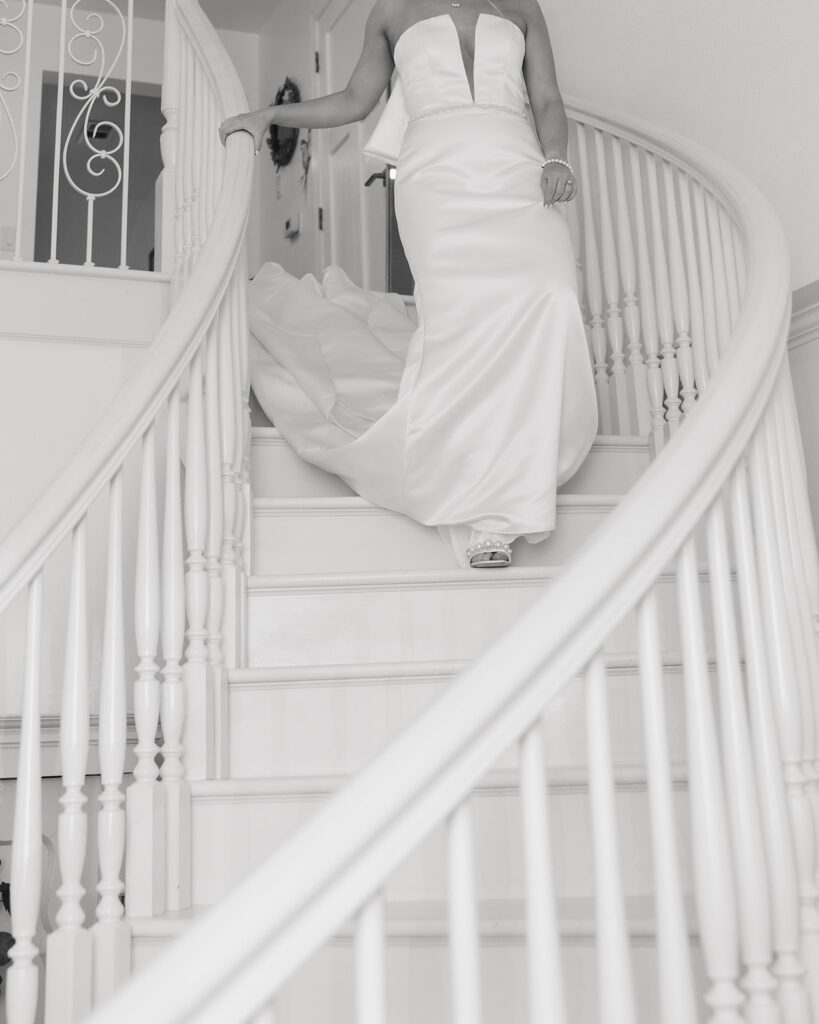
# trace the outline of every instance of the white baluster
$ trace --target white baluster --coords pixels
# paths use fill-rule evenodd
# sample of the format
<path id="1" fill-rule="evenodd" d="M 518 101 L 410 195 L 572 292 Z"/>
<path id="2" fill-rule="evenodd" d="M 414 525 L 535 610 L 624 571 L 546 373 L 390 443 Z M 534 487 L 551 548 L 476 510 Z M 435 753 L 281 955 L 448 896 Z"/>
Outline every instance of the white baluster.
<path id="1" fill-rule="evenodd" d="M 387 1017 L 386 1013 L 385 922 L 383 895 L 379 893 L 368 901 L 356 919 L 355 934 L 356 1008 L 356 1024 L 385 1024 Z"/>
<path id="2" fill-rule="evenodd" d="M 25 188 L 29 180 L 27 173 L 28 116 L 31 76 L 33 30 L 32 32 L 34 5 L 33 0 L 29 0 L 26 19 L 22 103 L 22 117 L 20 141 L 20 150 L 16 218 L 16 232 L 14 260 L 19 262 L 22 258 L 22 252 Z"/>
<path id="3" fill-rule="evenodd" d="M 657 320 L 661 345 L 660 353 L 666 403 L 666 416 L 670 434 L 674 434 L 680 425 L 679 372 L 674 345 L 674 329 L 669 276 L 665 241 L 661 216 L 657 166 L 657 158 L 652 154 L 648 154 L 646 163 L 652 236 L 653 258 L 657 308 Z"/>
<path id="4" fill-rule="evenodd" d="M 121 878 L 125 845 L 125 823 L 123 780 L 127 740 L 127 699 L 124 646 L 123 577 L 122 472 L 118 470 L 109 487 L 107 580 L 99 713 L 99 749 L 101 784 L 100 805 L 97 828 L 100 880 L 97 887 L 99 898 L 96 922 L 91 929 L 94 943 L 94 1003 L 99 1006 L 129 977 L 131 958 L 131 929 L 123 919 L 124 910 L 119 897 L 125 888 Z"/>
<path id="5" fill-rule="evenodd" d="M 167 426 L 165 500 L 161 576 L 162 606 L 161 639 L 164 664 L 161 691 L 161 717 L 163 738 L 161 775 L 164 785 L 167 814 L 166 880 L 166 905 L 168 910 L 176 911 L 189 908 L 191 898 L 191 789 L 185 778 L 182 739 L 185 719 L 186 695 L 181 666 L 185 627 L 185 557 L 183 537 L 180 468 L 180 394 L 177 386 L 169 399 Z"/>
<path id="6" fill-rule="evenodd" d="M 142 471 L 136 563 L 135 612 L 135 637 L 139 660 L 134 688 L 134 712 L 137 735 L 135 781 L 126 792 L 126 908 L 130 917 L 152 916 L 164 912 L 166 903 L 165 869 L 166 825 L 165 789 L 158 782 L 156 737 L 160 711 L 160 689 L 155 658 L 159 639 L 160 617 L 160 578 L 156 482 L 155 427 L 152 423 L 142 438 Z"/>
<path id="7" fill-rule="evenodd" d="M 480 976 L 480 934 L 476 903 L 472 818 L 469 803 L 465 802 L 458 807 L 449 818 L 447 835 L 449 912 L 450 962 L 453 1024 L 481 1024 Z"/>
<path id="8" fill-rule="evenodd" d="M 757 768 L 758 791 L 764 826 L 764 838 L 771 890 L 775 895 L 771 905 L 775 955 L 773 972 L 779 984 L 779 999 L 785 1024 L 807 1024 L 812 1018 L 808 996 L 804 983 L 804 968 L 800 959 L 800 903 L 795 851 L 791 829 L 774 708 L 770 687 L 770 676 L 764 640 L 764 610 L 760 601 L 761 587 L 757 568 L 746 471 L 744 462 L 735 470 L 731 484 L 733 534 L 737 557 L 738 590 L 741 604 L 750 726 Z"/>
<path id="9" fill-rule="evenodd" d="M 179 199 L 177 195 L 178 173 L 178 150 L 180 121 L 179 98 L 180 89 L 179 74 L 179 33 L 176 10 L 176 0 L 165 0 L 164 41 L 164 58 L 161 106 L 165 122 L 161 130 L 160 141 L 163 169 L 157 189 L 157 197 L 161 229 L 157 234 L 156 266 L 164 273 L 172 275 L 181 247 L 181 222 L 179 218 Z"/>
<path id="10" fill-rule="evenodd" d="M 529 1005 L 529 1019 L 532 1024 L 547 1020 L 550 1024 L 568 1024 L 561 960 L 561 942 L 551 854 L 547 786 L 542 729 L 539 720 L 520 740 L 520 773 L 525 881 L 525 900 Z"/>
<path id="11" fill-rule="evenodd" d="M 82 788 L 85 782 L 89 747 L 89 712 L 86 559 L 86 520 L 82 519 L 74 529 L 72 567 L 60 726 L 60 756 L 63 790 L 60 800 L 62 808 L 58 821 L 58 846 L 61 884 L 57 894 L 61 904 L 56 919 L 58 928 L 48 936 L 46 952 L 47 958 L 45 1024 L 80 1022 L 90 1013 L 92 1002 L 92 940 L 90 932 L 84 928 L 85 916 L 81 903 L 85 890 L 81 881 L 85 862 L 87 842 L 87 817 L 84 807 L 86 799 Z"/>
<path id="12" fill-rule="evenodd" d="M 651 835 L 655 880 L 655 898 L 657 930 L 658 989 L 661 994 L 661 1024 L 688 1024 L 697 1019 L 697 1012 L 679 857 L 680 848 L 675 822 L 674 799 L 669 756 L 659 615 L 656 595 L 652 589 L 638 605 L 639 658 L 649 799 L 651 811 Z"/>
<path id="13" fill-rule="evenodd" d="M 640 312 L 637 294 L 637 269 L 626 189 L 624 165 L 621 140 L 612 136 L 612 150 L 615 178 L 617 217 L 617 239 L 620 273 L 622 278 L 624 295 L 623 304 L 623 317 L 628 344 L 628 375 L 630 382 L 630 393 L 635 404 L 637 433 L 644 437 L 650 432 L 651 424 L 646 368 L 642 350 Z"/>
<path id="14" fill-rule="evenodd" d="M 754 437 L 750 449 L 750 462 L 755 530 L 764 610 L 763 619 L 764 633 L 769 659 L 769 668 L 798 866 L 801 914 L 802 960 L 808 972 L 808 982 L 812 1003 L 819 1007 L 819 915 L 817 905 L 815 829 L 805 773 L 803 735 L 805 710 L 792 642 L 788 610 L 789 604 L 782 577 L 777 540 L 778 529 L 771 496 L 772 478 L 766 457 L 764 433 L 760 431 Z"/>
<path id="15" fill-rule="evenodd" d="M 819 554 L 816 536 L 813 526 L 804 449 L 791 376 L 790 363 L 786 358 L 783 365 L 779 388 L 784 413 L 789 456 L 787 464 L 793 504 L 799 523 L 799 546 L 803 553 L 815 622 L 819 625 Z"/>
<path id="16" fill-rule="evenodd" d="M 609 346 L 611 353 L 611 386 L 613 390 L 613 403 L 616 411 L 618 434 L 629 435 L 632 431 L 624 352 L 624 325 L 619 303 L 620 299 L 620 281 L 612 217 L 604 135 L 600 130 L 595 130 L 594 134 L 600 215 L 600 239 L 604 287 L 607 306 L 606 311 L 606 322 Z"/>
<path id="17" fill-rule="evenodd" d="M 120 269 L 127 269 L 128 215 L 129 202 L 131 125 L 132 107 L 133 51 L 134 12 L 133 5 L 135 0 L 128 0 L 126 17 L 127 21 L 126 31 L 127 35 L 126 52 L 125 99 L 125 114 L 122 175 L 122 201 L 121 224 Z"/>
<path id="18" fill-rule="evenodd" d="M 252 536 L 252 495 L 250 479 L 251 471 L 250 460 L 251 454 L 252 432 L 249 398 L 251 382 L 248 345 L 249 341 L 249 333 L 247 303 L 247 252 L 244 246 L 239 256 L 238 269 L 240 281 L 240 292 L 239 313 L 240 319 L 239 342 L 240 371 L 239 378 L 241 382 L 243 435 L 242 448 L 243 452 L 241 482 L 243 496 L 244 518 L 241 540 L 243 551 L 243 564 L 245 573 L 250 575 L 252 568 L 251 554 Z M 242 631 L 243 638 L 246 634 L 246 623 L 243 622 Z M 246 603 L 242 601 L 242 610 L 246 612 Z M 246 641 L 243 639 L 242 649 L 244 652 Z"/>
<path id="19" fill-rule="evenodd" d="M 738 290 L 738 296 L 740 303 L 744 300 L 746 292 L 747 278 L 747 270 L 745 260 L 745 246 L 741 235 L 738 226 L 732 223 L 731 228 L 731 234 Z"/>
<path id="20" fill-rule="evenodd" d="M 710 245 L 708 221 L 703 187 L 698 181 L 692 184 L 693 191 L 701 286 L 702 290 L 704 335 L 708 364 L 711 371 L 715 371 L 720 361 L 720 329 L 717 318 L 716 292 Z"/>
<path id="21" fill-rule="evenodd" d="M 191 48 L 186 68 L 186 87 L 190 102 L 190 135 L 189 142 L 191 149 L 191 220 L 193 265 L 197 264 L 203 241 L 202 226 L 200 219 L 200 191 L 202 156 L 202 143 L 200 105 L 201 101 L 197 70 L 199 62 L 195 53 Z"/>
<path id="22" fill-rule="evenodd" d="M 686 278 L 682 243 L 676 197 L 676 186 L 674 170 L 667 161 L 663 166 L 671 289 L 672 309 L 675 326 L 676 358 L 681 383 L 682 413 L 687 414 L 695 405 L 697 394 L 694 382 L 694 367 L 691 334 L 688 284 Z M 683 190 L 687 183 L 683 178 Z"/>
<path id="23" fill-rule="evenodd" d="M 207 338 L 205 389 L 205 440 L 206 446 L 208 527 L 205 554 L 208 583 L 207 656 L 215 709 L 215 769 L 217 777 L 226 777 L 229 763 L 228 706 L 227 680 L 223 658 L 223 639 L 225 596 L 222 577 L 221 560 L 224 512 L 222 491 L 221 434 L 219 400 L 219 349 L 223 336 L 226 311 L 222 305 L 217 312 Z"/>
<path id="24" fill-rule="evenodd" d="M 648 244 L 648 236 L 645 214 L 645 205 L 639 151 L 633 144 L 629 149 L 630 155 L 631 175 L 636 228 L 642 333 L 645 350 L 646 379 L 649 392 L 649 404 L 651 420 L 651 436 L 655 450 L 660 452 L 665 442 L 664 387 L 659 355 L 659 340 L 652 268 Z"/>
<path id="25" fill-rule="evenodd" d="M 60 40 L 59 45 L 59 65 L 57 85 L 57 105 L 55 121 L 55 135 L 52 177 L 51 239 L 49 263 L 57 263 L 58 226 L 59 218 L 59 192 L 62 173 L 61 159 L 62 147 L 62 133 L 65 81 L 66 35 L 68 0 L 61 0 Z M 18 221 L 18 230 L 23 222 Z"/>
<path id="26" fill-rule="evenodd" d="M 706 999 L 711 1024 L 741 1024 L 743 996 L 737 985 L 739 961 L 737 911 L 720 757 L 709 681 L 695 541 L 690 537 L 683 545 L 677 560 L 677 574 L 685 683 L 689 786 L 692 832 L 695 837 L 693 852 L 696 898 L 705 968 L 709 983 Z"/>
<path id="27" fill-rule="evenodd" d="M 819 661 L 809 588 L 805 572 L 805 556 L 799 543 L 799 531 L 793 501 L 786 500 L 789 489 L 786 467 L 787 455 L 784 436 L 785 425 L 779 412 L 779 386 L 772 395 L 764 428 L 766 439 L 766 455 L 772 481 L 772 499 L 774 514 L 778 527 L 778 545 L 784 592 L 788 602 L 787 619 L 790 626 L 795 663 L 800 684 L 802 716 L 803 771 L 808 789 L 815 832 L 815 851 L 819 851 L 819 770 L 816 738 L 819 731 L 819 702 L 815 699 L 814 690 L 819 674 Z"/>
<path id="28" fill-rule="evenodd" d="M 705 194 L 705 210 L 711 261 L 711 280 L 713 280 L 718 349 L 721 354 L 726 350 L 732 336 L 731 321 L 725 263 L 720 232 L 718 205 L 716 199 L 709 193 Z"/>
<path id="29" fill-rule="evenodd" d="M 186 661 L 183 669 L 187 698 L 187 708 L 183 742 L 186 754 L 187 779 L 204 779 L 214 777 L 214 709 L 212 688 L 208 670 L 206 642 L 207 637 L 208 587 L 205 553 L 208 528 L 208 489 L 202 366 L 206 341 L 204 339 L 191 362 L 188 392 L 188 414 L 186 438 L 184 519 L 188 552 L 186 577 L 187 629 Z"/>
<path id="30" fill-rule="evenodd" d="M 739 301 L 738 280 L 734 244 L 734 229 L 724 205 L 719 204 L 718 211 L 718 218 L 721 238 L 731 324 L 733 329 L 739 311 Z"/>
<path id="31" fill-rule="evenodd" d="M 629 944 L 629 936 L 617 838 L 617 823 L 608 708 L 606 667 L 603 655 L 598 652 L 585 670 L 587 746 L 589 766 L 589 794 L 594 862 L 598 963 L 599 1020 L 608 1024 L 635 1024 L 637 1019 Z"/>
<path id="32" fill-rule="evenodd" d="M 742 957 L 747 970 L 742 983 L 748 995 L 746 1018 L 749 1024 L 777 1024 L 781 1017 L 774 996 L 776 983 L 769 969 L 772 961 L 771 902 L 757 793 L 757 779 L 752 756 L 731 579 L 728 539 L 721 495 L 707 513 L 707 541 L 719 671 L 719 715 L 723 754 L 723 768 L 728 799 L 727 804 L 734 855 L 734 876 L 737 893 Z"/>
<path id="33" fill-rule="evenodd" d="M 223 515 L 223 534 L 221 544 L 222 583 L 224 596 L 223 632 L 225 645 L 224 660 L 226 666 L 232 668 L 238 666 L 238 609 L 241 599 L 236 558 L 235 534 L 237 491 L 233 462 L 236 446 L 236 406 L 237 394 L 234 378 L 234 361 L 235 335 L 238 325 L 236 277 L 234 272 L 223 299 L 224 314 L 221 319 L 221 328 L 218 353 L 219 369 L 220 456 L 221 460 Z"/>
<path id="34" fill-rule="evenodd" d="M 12 926 L 14 945 L 10 953 L 12 961 L 7 974 L 6 1011 L 9 1024 L 36 1024 L 38 1006 L 39 968 L 37 961 L 40 951 L 35 941 L 41 903 L 42 833 L 40 702 L 42 630 L 42 571 L 29 583 L 27 607 L 26 646 L 20 745 L 14 817 L 14 826 L 10 882 L 14 900 Z"/>
<path id="35" fill-rule="evenodd" d="M 594 356 L 594 371 L 600 417 L 600 428 L 603 433 L 614 433 L 614 421 L 607 363 L 607 344 L 603 313 L 603 294 L 591 191 L 592 187 L 584 126 L 579 124 L 577 130 L 578 149 L 581 177 L 584 184 L 580 191 L 583 213 L 584 237 L 584 263 L 586 270 L 586 295 L 591 318 L 590 328 L 592 349 Z"/>
<path id="36" fill-rule="evenodd" d="M 693 353 L 695 384 L 700 395 L 707 385 L 710 375 L 706 338 L 704 306 L 700 281 L 700 271 L 697 260 L 697 250 L 691 196 L 692 183 L 688 176 L 681 172 L 679 176 L 680 188 L 680 196 L 685 252 L 685 263 L 690 298 L 691 340 Z"/>
<path id="37" fill-rule="evenodd" d="M 234 451 L 232 457 L 232 469 L 235 493 L 233 537 L 234 545 L 234 557 L 240 577 L 250 570 L 244 564 L 243 538 L 245 518 L 243 476 L 245 450 L 250 441 L 250 424 L 246 420 L 246 400 L 243 384 L 244 363 L 243 352 L 247 345 L 245 316 L 242 311 L 247 302 L 245 281 L 243 277 L 245 260 L 240 259 L 234 274 L 235 300 L 234 307 L 234 326 L 231 345 L 233 380 Z M 243 602 L 239 601 L 237 609 L 239 613 L 237 623 L 239 656 L 242 657 L 242 619 L 241 610 Z M 240 578 L 239 593 L 243 592 L 244 582 Z"/>
<path id="38" fill-rule="evenodd" d="M 181 84 L 180 105 L 180 119 L 182 134 L 181 169 L 182 173 L 182 232 L 183 240 L 182 263 L 182 281 L 188 280 L 192 267 L 192 257 L 194 248 L 192 211 L 194 170 L 193 165 L 193 105 L 194 99 L 189 88 L 188 68 L 194 58 L 190 42 L 184 34 L 180 50 L 180 80 Z"/>

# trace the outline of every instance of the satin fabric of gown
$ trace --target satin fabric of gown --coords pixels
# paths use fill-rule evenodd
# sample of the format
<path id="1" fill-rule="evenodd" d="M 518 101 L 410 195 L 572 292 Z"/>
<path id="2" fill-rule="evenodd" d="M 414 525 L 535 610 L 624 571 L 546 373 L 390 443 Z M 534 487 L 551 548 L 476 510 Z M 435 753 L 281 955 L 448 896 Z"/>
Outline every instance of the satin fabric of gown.
<path id="1" fill-rule="evenodd" d="M 253 347 L 253 388 L 264 409 L 302 458 L 343 478 L 358 495 L 439 529 L 458 565 L 467 566 L 464 551 L 472 529 L 540 542 L 556 527 L 556 489 L 580 468 L 598 431 L 598 413 L 591 360 L 578 301 L 573 248 L 563 209 L 544 206 L 540 183 L 543 154 L 527 111 L 522 67 L 526 41 L 520 28 L 504 16 L 481 13 L 476 22 L 472 97 L 456 25 L 449 13 L 427 18 L 407 27 L 393 47 L 409 118 L 396 163 L 394 199 L 399 232 L 414 280 L 418 323 L 402 342 L 396 325 L 392 347 L 359 315 L 359 334 L 351 323 L 335 334 L 324 302 L 341 311 L 339 287 L 332 303 L 314 277 L 292 282 L 287 302 L 280 302 L 260 277 L 251 286 L 251 329 L 261 346 Z M 313 332 L 302 323 L 301 339 L 285 340 L 297 305 L 308 322 L 313 301 Z M 348 278 L 347 298 L 357 291 Z"/>

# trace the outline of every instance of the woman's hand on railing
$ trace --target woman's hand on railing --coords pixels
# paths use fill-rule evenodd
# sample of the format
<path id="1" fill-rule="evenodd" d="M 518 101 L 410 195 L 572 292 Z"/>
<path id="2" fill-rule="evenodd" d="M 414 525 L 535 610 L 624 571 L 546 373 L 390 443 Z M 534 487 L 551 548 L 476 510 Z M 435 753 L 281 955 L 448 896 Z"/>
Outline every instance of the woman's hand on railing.
<path id="1" fill-rule="evenodd" d="M 271 123 L 270 111 L 266 108 L 261 110 L 253 111 L 228 118 L 220 124 L 219 133 L 221 141 L 224 145 L 228 136 L 237 131 L 247 131 L 254 139 L 254 150 L 257 156 L 260 151 L 264 138 Z"/>

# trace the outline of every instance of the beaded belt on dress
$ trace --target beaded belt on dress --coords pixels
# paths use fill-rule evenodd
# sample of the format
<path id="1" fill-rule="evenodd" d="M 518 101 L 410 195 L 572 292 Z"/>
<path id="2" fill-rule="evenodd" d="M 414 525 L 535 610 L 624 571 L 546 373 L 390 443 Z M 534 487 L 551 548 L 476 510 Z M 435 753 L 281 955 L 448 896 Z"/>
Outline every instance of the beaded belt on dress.
<path id="1" fill-rule="evenodd" d="M 481 108 L 497 110 L 527 118 L 525 110 L 511 105 L 487 102 L 471 103 L 445 104 L 430 106 L 419 113 L 409 117 L 407 121 L 412 122 L 416 120 L 441 113 L 459 109 Z"/>

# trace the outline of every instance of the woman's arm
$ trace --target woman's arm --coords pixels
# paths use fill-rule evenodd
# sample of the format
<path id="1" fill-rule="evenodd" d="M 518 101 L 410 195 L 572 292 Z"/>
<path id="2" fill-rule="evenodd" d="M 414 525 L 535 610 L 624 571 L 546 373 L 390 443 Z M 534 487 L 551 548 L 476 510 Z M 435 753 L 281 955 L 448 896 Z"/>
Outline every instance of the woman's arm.
<path id="1" fill-rule="evenodd" d="M 527 24 L 526 43 L 523 72 L 533 116 L 545 159 L 554 158 L 567 161 L 568 123 L 561 94 L 558 85 L 552 47 L 543 12 L 537 0 L 524 0 Z M 567 201 L 576 195 L 576 183 L 568 168 L 559 163 L 548 163 L 544 169 L 541 183 L 546 203 Z"/>
<path id="2" fill-rule="evenodd" d="M 363 119 L 373 108 L 389 82 L 394 66 L 386 32 L 386 12 L 387 0 L 377 0 L 366 22 L 362 52 L 345 89 L 318 98 L 295 103 L 275 105 L 227 119 L 219 128 L 222 143 L 233 132 L 242 130 L 250 132 L 254 139 L 255 150 L 258 154 L 269 125 L 274 124 L 290 127 L 323 128 L 344 125 Z"/>

